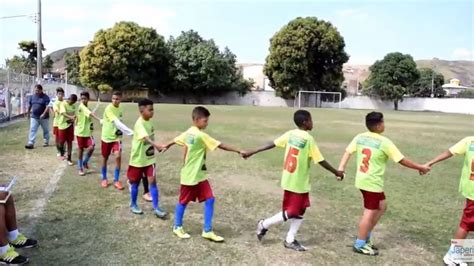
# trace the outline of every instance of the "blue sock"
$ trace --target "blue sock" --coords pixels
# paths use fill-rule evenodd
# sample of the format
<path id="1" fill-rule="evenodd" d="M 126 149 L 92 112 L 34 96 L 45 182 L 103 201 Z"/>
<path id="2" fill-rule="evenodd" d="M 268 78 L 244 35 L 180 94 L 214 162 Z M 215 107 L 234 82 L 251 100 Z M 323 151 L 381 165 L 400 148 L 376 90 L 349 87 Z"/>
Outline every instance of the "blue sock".
<path id="1" fill-rule="evenodd" d="M 120 171 L 120 169 L 119 168 L 115 168 L 114 175 L 114 182 L 115 182 L 119 181 Z"/>
<path id="2" fill-rule="evenodd" d="M 214 204 L 215 198 L 210 198 L 206 200 L 204 204 L 204 232 L 208 232 L 212 231 L 212 221 L 214 209 Z"/>
<path id="3" fill-rule="evenodd" d="M 107 178 L 107 167 L 105 166 L 101 168 L 102 178 L 104 180 L 108 179 Z"/>
<path id="4" fill-rule="evenodd" d="M 366 240 L 364 240 L 356 239 L 354 246 L 354 247 L 358 248 L 362 248 L 366 243 Z"/>
<path id="5" fill-rule="evenodd" d="M 78 168 L 79 170 L 83 170 L 83 160 L 82 159 L 78 159 L 77 164 L 78 164 Z"/>
<path id="6" fill-rule="evenodd" d="M 367 239 L 367 241 L 371 239 L 371 230 L 368 234 Z"/>
<path id="7" fill-rule="evenodd" d="M 179 203 L 176 205 L 175 214 L 175 227 L 181 227 L 183 224 L 183 218 L 186 207 L 186 205 Z"/>
<path id="8" fill-rule="evenodd" d="M 137 202 L 138 190 L 138 183 L 132 183 L 131 186 L 131 192 L 130 196 L 131 198 L 131 202 L 132 206 L 136 206 L 137 204 L 136 200 Z"/>
<path id="9" fill-rule="evenodd" d="M 88 163 L 90 159 L 89 155 L 86 155 L 83 160 L 83 165 L 89 164 Z"/>
<path id="10" fill-rule="evenodd" d="M 158 200 L 159 194 L 158 189 L 156 183 L 155 184 L 154 182 L 149 185 L 150 192 L 152 199 L 153 210 L 158 208 Z"/>

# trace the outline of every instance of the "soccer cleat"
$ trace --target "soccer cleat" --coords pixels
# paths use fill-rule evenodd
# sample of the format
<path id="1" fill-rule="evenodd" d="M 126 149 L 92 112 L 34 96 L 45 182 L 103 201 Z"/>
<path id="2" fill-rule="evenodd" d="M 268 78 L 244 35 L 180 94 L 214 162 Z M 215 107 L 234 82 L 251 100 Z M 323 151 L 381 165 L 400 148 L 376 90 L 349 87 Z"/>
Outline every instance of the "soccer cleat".
<path id="1" fill-rule="evenodd" d="M 455 259 L 448 253 L 443 257 L 443 261 L 445 265 L 452 266 L 468 266 L 468 264 L 459 260 Z"/>
<path id="2" fill-rule="evenodd" d="M 4 254 L 0 256 L 0 264 L 13 265 L 22 265 L 28 263 L 28 258 L 18 254 L 12 246 L 9 246 L 7 252 Z"/>
<path id="3" fill-rule="evenodd" d="M 151 197 L 150 193 L 144 193 L 142 197 L 145 201 L 150 202 L 152 201 L 152 197 Z"/>
<path id="4" fill-rule="evenodd" d="M 372 239 L 369 238 L 366 242 L 366 244 L 372 248 L 373 250 L 377 250 L 378 252 L 378 247 L 375 246 L 372 240 Z"/>
<path id="5" fill-rule="evenodd" d="M 263 226 L 263 220 L 260 220 L 257 225 L 257 229 L 256 234 L 259 241 L 261 241 L 265 235 L 267 233 L 268 229 L 265 229 Z"/>
<path id="6" fill-rule="evenodd" d="M 360 248 L 353 246 L 353 251 L 360 254 L 371 256 L 376 256 L 378 255 L 378 251 L 374 249 L 370 246 L 367 244 L 366 244 Z"/>
<path id="7" fill-rule="evenodd" d="M 70 160 L 68 160 L 67 163 L 69 166 L 73 166 L 75 164 Z"/>
<path id="8" fill-rule="evenodd" d="M 173 233 L 177 236 L 182 239 L 188 239 L 192 237 L 187 233 L 184 230 L 182 226 L 178 227 L 173 227 Z"/>
<path id="9" fill-rule="evenodd" d="M 131 212 L 135 214 L 143 214 L 143 212 L 138 206 L 138 205 L 131 204 L 130 207 Z"/>
<path id="10" fill-rule="evenodd" d="M 101 181 L 101 187 L 103 188 L 107 188 L 109 184 L 107 180 L 105 179 Z"/>
<path id="11" fill-rule="evenodd" d="M 208 240 L 215 242 L 224 242 L 224 238 L 215 234 L 213 231 L 207 232 L 202 231 L 202 237 Z"/>
<path id="12" fill-rule="evenodd" d="M 114 187 L 119 190 L 123 190 L 124 188 L 121 182 L 120 181 L 116 181 L 115 183 L 114 181 Z"/>
<path id="13" fill-rule="evenodd" d="M 79 170 L 79 174 L 78 172 L 79 176 L 85 176 L 85 174 L 84 170 Z"/>
<path id="14" fill-rule="evenodd" d="M 27 144 L 26 146 L 25 144 L 25 149 L 34 149 L 34 145 L 32 144 Z"/>
<path id="15" fill-rule="evenodd" d="M 291 243 L 286 242 L 286 239 L 284 242 L 284 247 L 290 249 L 297 251 L 303 252 L 301 251 L 307 251 L 307 248 L 302 245 L 296 240 L 295 240 Z"/>
<path id="16" fill-rule="evenodd" d="M 33 239 L 29 239 L 23 235 L 24 234 L 19 233 L 17 239 L 13 240 L 15 241 L 10 241 L 10 244 L 15 248 L 32 248 L 37 246 L 38 245 L 38 241 Z"/>
<path id="17" fill-rule="evenodd" d="M 155 209 L 154 208 L 154 212 L 155 216 L 159 218 L 164 220 L 166 219 L 168 214 L 166 214 L 168 213 L 164 211 L 159 208 Z"/>

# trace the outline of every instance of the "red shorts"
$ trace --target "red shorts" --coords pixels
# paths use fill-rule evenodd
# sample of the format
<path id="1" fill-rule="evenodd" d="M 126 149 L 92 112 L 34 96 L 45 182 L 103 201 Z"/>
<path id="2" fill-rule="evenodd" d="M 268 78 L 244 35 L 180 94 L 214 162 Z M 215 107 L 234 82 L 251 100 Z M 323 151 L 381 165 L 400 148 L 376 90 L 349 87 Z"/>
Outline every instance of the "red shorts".
<path id="1" fill-rule="evenodd" d="M 115 153 L 120 153 L 122 148 L 121 147 L 121 141 L 116 141 L 108 143 L 103 141 L 101 141 L 101 152 L 103 157 L 108 158 L 112 152 Z"/>
<path id="2" fill-rule="evenodd" d="M 53 133 L 57 138 L 58 136 L 58 130 L 59 130 L 57 126 L 54 126 L 53 129 Z"/>
<path id="3" fill-rule="evenodd" d="M 131 184 L 132 183 L 137 183 L 139 182 L 141 178 L 145 177 L 155 176 L 156 173 L 155 168 L 155 164 L 153 164 L 148 166 L 142 167 L 136 167 L 129 165 L 127 172 L 127 176 Z"/>
<path id="4" fill-rule="evenodd" d="M 88 137 L 86 137 L 76 136 L 77 141 L 77 145 L 79 149 L 85 149 L 90 147 L 95 146 L 95 144 L 94 140 L 92 136 Z"/>
<path id="5" fill-rule="evenodd" d="M 213 197 L 213 194 L 212 189 L 208 180 L 204 180 L 196 185 L 190 186 L 185 185 L 181 185 L 180 192 L 179 203 L 185 205 L 189 203 L 191 201 L 197 201 L 202 202 Z"/>
<path id="6" fill-rule="evenodd" d="M 74 125 L 73 127 L 72 125 L 67 128 L 62 130 L 63 129 L 58 129 L 58 139 L 59 143 L 63 144 L 66 142 L 73 142 L 74 140 Z"/>
<path id="7" fill-rule="evenodd" d="M 462 228 L 467 231 L 474 231 L 474 201 L 470 200 L 471 199 L 466 199 L 466 203 L 465 207 L 463 211 L 463 215 L 461 219 L 460 226 Z"/>
<path id="8" fill-rule="evenodd" d="M 360 190 L 363 196 L 364 204 L 364 208 L 371 210 L 378 210 L 380 205 L 380 202 L 384 200 L 385 200 L 385 196 L 384 192 L 373 192 L 367 191 L 360 189 L 362 190 Z"/>
<path id="9" fill-rule="evenodd" d="M 285 190 L 284 192 L 284 196 L 283 200 L 282 209 L 287 212 L 288 218 L 291 218 L 300 216 L 304 215 L 306 208 L 310 207 L 309 193 L 297 193 Z"/>

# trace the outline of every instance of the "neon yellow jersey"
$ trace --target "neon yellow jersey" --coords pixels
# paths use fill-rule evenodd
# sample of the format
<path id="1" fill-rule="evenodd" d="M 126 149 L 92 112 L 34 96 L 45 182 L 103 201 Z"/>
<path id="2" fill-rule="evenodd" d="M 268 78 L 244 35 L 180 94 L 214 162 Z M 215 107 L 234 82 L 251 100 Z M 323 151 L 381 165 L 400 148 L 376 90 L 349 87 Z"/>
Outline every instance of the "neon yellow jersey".
<path id="1" fill-rule="evenodd" d="M 59 111 L 60 107 L 60 104 L 64 101 L 55 100 L 52 106 L 54 114 L 53 125 L 53 127 L 57 127 L 59 123 L 60 115 Z"/>
<path id="2" fill-rule="evenodd" d="M 148 137 L 153 141 L 155 140 L 154 135 L 154 129 L 153 125 L 151 121 L 147 121 L 140 117 L 136 122 L 134 126 L 133 133 L 133 137 L 130 158 L 129 165 L 136 167 L 144 167 L 155 164 L 155 148 L 143 138 Z"/>
<path id="3" fill-rule="evenodd" d="M 59 106 L 59 117 L 60 117 L 58 121 L 58 129 L 63 130 L 73 125 L 74 121 L 71 120 L 63 115 L 64 114 L 71 116 L 75 115 L 76 113 L 77 106 L 74 104 L 70 105 L 67 101 L 63 101 Z"/>
<path id="4" fill-rule="evenodd" d="M 472 137 L 467 137 L 463 139 L 449 149 L 450 152 L 454 155 L 464 155 L 464 161 L 460 181 L 459 190 L 463 196 L 471 200 L 474 200 L 474 136 L 470 136 Z"/>
<path id="5" fill-rule="evenodd" d="M 194 126 L 174 139 L 175 143 L 181 146 L 184 146 L 185 153 L 184 160 L 184 165 L 181 170 L 181 184 L 190 186 L 195 185 L 202 181 L 206 180 L 205 172 L 207 169 L 205 163 L 207 150 L 215 150 L 221 143 L 214 139 L 204 132 Z"/>
<path id="6" fill-rule="evenodd" d="M 92 132 L 91 110 L 82 103 L 77 107 L 76 118 L 75 134 L 76 136 L 85 137 L 90 137 Z"/>
<path id="7" fill-rule="evenodd" d="M 309 175 L 310 164 L 311 160 L 315 163 L 319 163 L 325 160 L 324 159 L 313 137 L 306 131 L 298 129 L 294 129 L 287 132 L 278 138 L 274 140 L 275 147 L 286 148 L 284 160 L 284 167 L 282 175 L 281 187 L 285 190 L 297 193 L 305 193 L 309 192 L 311 188 L 310 184 Z"/>
<path id="8" fill-rule="evenodd" d="M 398 164 L 404 157 L 397 147 L 393 143 L 391 140 L 379 134 L 370 132 L 366 132 L 356 136 L 345 150 L 350 154 L 357 153 L 357 171 L 355 184 L 357 188 L 372 192 L 383 192 L 384 183 L 383 179 L 387 162 L 389 158 Z"/>
<path id="9" fill-rule="evenodd" d="M 113 121 L 117 119 L 121 120 L 123 116 L 123 111 L 121 107 L 122 106 L 116 107 L 112 104 L 109 104 L 106 108 L 103 115 L 102 133 L 101 136 L 102 141 L 106 142 L 107 143 L 114 142 L 120 140 L 121 137 L 120 132 L 116 127 Z"/>

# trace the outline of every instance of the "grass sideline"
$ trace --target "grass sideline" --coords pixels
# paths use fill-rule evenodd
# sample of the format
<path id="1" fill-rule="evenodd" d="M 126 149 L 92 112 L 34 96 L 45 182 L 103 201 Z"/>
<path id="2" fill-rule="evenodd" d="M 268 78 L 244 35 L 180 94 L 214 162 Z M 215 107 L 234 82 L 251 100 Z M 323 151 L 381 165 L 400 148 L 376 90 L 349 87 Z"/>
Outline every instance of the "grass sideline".
<path id="1" fill-rule="evenodd" d="M 288 225 L 272 228 L 264 242 L 257 243 L 254 233 L 257 220 L 275 214 L 281 207 L 282 192 L 279 186 L 284 150 L 275 149 L 244 161 L 236 155 L 220 151 L 208 153 L 208 172 L 216 197 L 215 230 L 226 238 L 226 244 L 209 243 L 199 237 L 202 225 L 202 205 L 192 203 L 186 211 L 184 223 L 192 238 L 186 241 L 177 239 L 171 232 L 173 214 L 168 221 L 160 221 L 152 215 L 150 204 L 139 201 L 146 214 L 138 217 L 130 213 L 128 206 L 128 191 L 105 190 L 99 187 L 99 146 L 92 159 L 93 173 L 83 177 L 78 176 L 76 167 L 68 167 L 55 192 L 48 202 L 44 213 L 34 227 L 34 236 L 41 240 L 39 249 L 26 252 L 35 264 L 197 264 L 333 264 L 428 264 L 439 263 L 459 222 L 464 200 L 457 192 L 462 158 L 458 157 L 436 166 L 431 174 L 421 177 L 415 172 L 390 162 L 385 180 L 389 210 L 375 231 L 375 240 L 381 250 L 381 255 L 375 258 L 353 254 L 350 247 L 356 234 L 358 220 L 362 210 L 361 195 L 354 186 L 355 161 L 351 159 L 345 181 L 339 182 L 319 166 L 312 166 L 312 207 L 308 210 L 298 236 L 299 240 L 311 249 L 305 253 L 295 253 L 283 248 L 282 244 Z M 425 162 L 460 139 L 472 134 L 473 116 L 433 113 L 385 112 L 386 135 L 392 139 L 406 156 L 416 161 Z M 232 106 L 210 106 L 211 116 L 207 133 L 225 143 L 244 148 L 252 148 L 277 137 L 294 126 L 292 120 L 293 109 Z M 52 175 L 58 164 L 53 148 L 25 151 L 23 147 L 27 132 L 27 122 L 22 122 L 6 128 L 0 128 L 0 168 L 4 173 L 15 172 L 24 175 L 27 182 L 20 183 L 15 189 L 21 226 L 32 206 L 31 201 L 41 193 L 42 182 L 32 177 L 42 173 Z M 345 147 L 357 133 L 365 131 L 363 120 L 366 110 L 311 109 L 315 125 L 312 133 L 326 159 L 333 165 L 337 165 Z M 179 171 L 182 161 L 182 149 L 175 147 L 166 153 L 157 156 L 157 176 L 162 206 L 172 214 L 178 197 L 179 185 Z M 190 125 L 192 105 L 155 105 L 154 121 L 157 140 L 161 142 L 168 141 Z M 136 104 L 125 104 L 125 123 L 131 127 L 138 116 Z M 122 176 L 123 181 L 129 157 L 131 139 L 125 137 Z M 101 133 L 97 130 L 94 136 L 98 142 Z"/>

